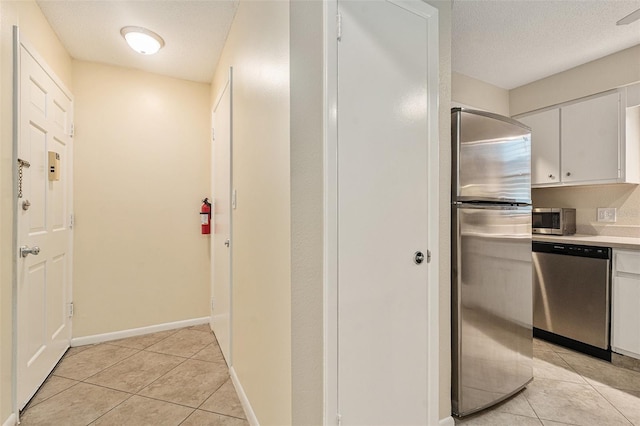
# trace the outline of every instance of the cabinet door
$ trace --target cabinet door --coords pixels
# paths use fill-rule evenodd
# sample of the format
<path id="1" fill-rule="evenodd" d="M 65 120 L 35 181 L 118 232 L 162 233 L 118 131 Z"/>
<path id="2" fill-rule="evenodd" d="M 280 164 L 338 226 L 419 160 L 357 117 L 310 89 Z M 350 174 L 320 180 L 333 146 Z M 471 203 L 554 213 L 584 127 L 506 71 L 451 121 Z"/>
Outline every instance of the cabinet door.
<path id="1" fill-rule="evenodd" d="M 640 359 L 640 329 L 637 324 L 640 324 L 640 276 L 615 276 L 613 284 L 613 304 L 612 308 L 613 318 L 612 324 L 613 328 L 613 336 L 612 346 L 614 349 L 621 350 L 628 355 L 634 354 Z"/>
<path id="2" fill-rule="evenodd" d="M 560 182 L 560 109 L 557 108 L 550 110 L 517 119 L 532 129 L 531 154 L 531 185 L 543 186 L 551 184 L 556 184 Z"/>
<path id="3" fill-rule="evenodd" d="M 611 345 L 614 351 L 640 358 L 640 322 L 640 251 L 614 250 L 612 304 L 612 341 Z"/>
<path id="4" fill-rule="evenodd" d="M 563 183 L 602 181 L 616 181 L 619 177 L 619 148 L 620 128 L 619 113 L 620 109 L 619 92 L 607 95 L 570 105 L 561 108 L 561 156 L 562 160 L 561 169 L 561 179 Z"/>

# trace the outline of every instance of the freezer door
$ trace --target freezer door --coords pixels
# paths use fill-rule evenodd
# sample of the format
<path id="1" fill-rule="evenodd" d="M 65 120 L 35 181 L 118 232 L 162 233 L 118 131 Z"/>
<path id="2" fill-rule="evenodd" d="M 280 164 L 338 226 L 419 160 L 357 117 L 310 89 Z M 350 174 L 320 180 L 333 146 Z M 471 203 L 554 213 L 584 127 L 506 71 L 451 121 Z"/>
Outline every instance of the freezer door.
<path id="1" fill-rule="evenodd" d="M 530 187 L 531 183 L 531 134 L 528 128 L 514 120 L 493 114 L 462 109 L 452 112 L 452 200 L 457 201 L 512 201 L 529 204 L 531 199 Z"/>
<path id="2" fill-rule="evenodd" d="M 508 397 L 526 385 L 532 378 L 532 268 L 531 245 L 531 207 L 489 208 L 454 205 L 452 224 L 453 229 L 452 252 L 452 361 L 453 379 L 452 402 L 454 414 L 463 416 L 485 408 Z"/>

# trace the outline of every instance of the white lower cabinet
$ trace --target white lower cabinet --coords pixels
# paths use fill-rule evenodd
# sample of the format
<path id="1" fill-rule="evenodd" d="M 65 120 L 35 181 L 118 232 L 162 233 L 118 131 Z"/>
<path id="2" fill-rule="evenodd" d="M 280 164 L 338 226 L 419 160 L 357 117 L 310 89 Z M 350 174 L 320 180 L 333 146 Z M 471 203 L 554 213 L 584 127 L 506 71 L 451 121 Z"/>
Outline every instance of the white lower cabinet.
<path id="1" fill-rule="evenodd" d="M 640 251 L 613 249 L 612 285 L 612 338 L 611 347 L 614 352 L 640 359 Z"/>

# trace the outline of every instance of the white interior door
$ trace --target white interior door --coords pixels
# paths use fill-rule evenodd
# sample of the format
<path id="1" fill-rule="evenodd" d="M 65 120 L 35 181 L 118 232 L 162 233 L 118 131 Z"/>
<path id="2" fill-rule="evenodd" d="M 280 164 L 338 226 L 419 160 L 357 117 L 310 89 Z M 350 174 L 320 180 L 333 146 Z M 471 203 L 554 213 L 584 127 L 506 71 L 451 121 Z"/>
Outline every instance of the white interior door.
<path id="1" fill-rule="evenodd" d="M 211 325 L 227 363 L 231 366 L 231 308 L 231 237 L 232 233 L 231 224 L 231 153 L 232 117 L 231 113 L 232 72 L 230 68 L 229 80 L 214 109 L 213 166 L 213 180 L 212 184 L 214 200 L 214 207 L 212 249 L 213 257 L 212 310 Z"/>
<path id="2" fill-rule="evenodd" d="M 39 252 L 22 256 L 19 251 L 17 259 L 17 390 L 19 409 L 23 408 L 54 367 L 69 346 L 71 335 L 71 322 L 69 314 L 71 290 L 71 237 L 70 224 L 71 206 L 72 140 L 70 134 L 72 119 L 72 100 L 67 90 L 56 84 L 57 79 L 31 50 L 21 44 L 19 48 L 19 78 L 17 155 L 19 159 L 29 163 L 30 167 L 22 166 L 17 180 L 21 186 L 17 207 L 17 251 L 22 247 L 39 248 Z M 50 167 L 59 167 L 59 180 L 50 180 Z M 55 165 L 50 159 L 50 155 L 59 157 L 59 165 Z"/>
<path id="3" fill-rule="evenodd" d="M 423 425 L 433 423 L 433 412 L 429 413 L 431 397 L 428 381 L 438 379 L 429 375 L 430 320 L 429 289 L 429 268 L 438 268 L 427 261 L 431 216 L 438 212 L 429 210 L 429 143 L 436 144 L 429 129 L 433 125 L 435 102 L 430 104 L 429 95 L 438 89 L 429 75 L 433 72 L 429 51 L 434 45 L 432 28 L 434 9 L 420 1 L 339 1 L 338 6 L 341 36 L 337 44 L 337 124 L 338 320 L 338 412 L 343 425 Z M 416 263 L 417 252 L 423 252 L 423 263 Z"/>

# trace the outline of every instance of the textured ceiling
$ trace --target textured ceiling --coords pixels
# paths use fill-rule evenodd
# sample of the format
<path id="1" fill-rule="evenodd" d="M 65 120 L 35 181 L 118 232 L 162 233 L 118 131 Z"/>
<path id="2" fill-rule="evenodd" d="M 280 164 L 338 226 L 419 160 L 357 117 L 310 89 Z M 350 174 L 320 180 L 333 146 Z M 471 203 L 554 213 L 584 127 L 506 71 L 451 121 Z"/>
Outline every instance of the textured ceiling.
<path id="1" fill-rule="evenodd" d="M 452 70 L 506 89 L 510 89 L 565 70 L 640 43 L 640 20 L 625 26 L 616 26 L 615 22 L 640 7 L 640 0 L 454 0 L 452 30 Z M 239 1 L 236 0 L 38 0 L 39 6 L 73 58 L 134 68 L 193 81 L 210 82 Z M 156 56 L 144 56 L 133 52 L 125 43 L 119 32 L 126 25 L 147 27 L 164 37 L 166 45 Z"/>
<path id="2" fill-rule="evenodd" d="M 640 7 L 640 0 L 454 0 L 452 30 L 452 70 L 506 89 L 511 89 L 574 67 L 640 43 L 640 20 L 625 26 L 616 26 L 616 22 Z"/>
<path id="3" fill-rule="evenodd" d="M 98 62 L 143 70 L 173 77 L 200 82 L 210 83 L 238 5 L 238 0 L 148 0 L 144 1 L 118 0 L 103 1 L 63 0 L 38 0 L 38 4 L 52 27 L 72 57 L 79 60 Z M 165 41 L 165 46 L 158 54 L 150 56 L 140 55 L 129 48 L 120 33 L 120 29 L 125 26 L 142 26 L 159 34 Z"/>

